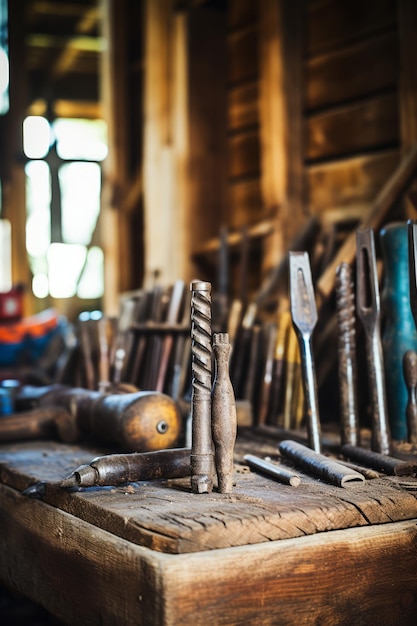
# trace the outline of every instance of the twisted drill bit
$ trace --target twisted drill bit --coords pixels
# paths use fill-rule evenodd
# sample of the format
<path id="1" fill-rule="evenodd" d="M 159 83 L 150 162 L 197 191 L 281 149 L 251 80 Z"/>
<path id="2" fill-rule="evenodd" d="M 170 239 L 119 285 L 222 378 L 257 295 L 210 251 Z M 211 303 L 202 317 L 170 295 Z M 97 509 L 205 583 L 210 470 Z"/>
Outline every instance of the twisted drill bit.
<path id="1" fill-rule="evenodd" d="M 341 409 L 341 434 L 342 444 L 359 445 L 359 436 L 356 383 L 355 310 L 353 284 L 351 277 L 351 269 L 349 263 L 341 263 L 336 270 L 336 300 L 338 331 L 338 366 Z"/>
<path id="2" fill-rule="evenodd" d="M 192 350 L 192 386 L 191 409 L 192 430 L 191 465 L 191 486 L 193 493 L 211 493 L 213 486 L 213 456 L 211 426 L 211 395 L 212 373 L 211 322 L 211 283 L 194 280 L 191 284 L 191 328 Z"/>

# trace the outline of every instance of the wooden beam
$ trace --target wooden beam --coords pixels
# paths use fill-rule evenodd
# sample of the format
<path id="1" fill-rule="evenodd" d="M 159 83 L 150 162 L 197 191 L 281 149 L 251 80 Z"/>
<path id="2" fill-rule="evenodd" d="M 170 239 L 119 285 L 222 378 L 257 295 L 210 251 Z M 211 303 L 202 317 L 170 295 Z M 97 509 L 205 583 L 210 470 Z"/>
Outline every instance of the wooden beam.
<path id="1" fill-rule="evenodd" d="M 261 0 L 260 5 L 259 37 L 260 47 L 260 112 L 261 134 L 261 159 L 262 167 L 261 182 L 264 208 L 268 211 L 276 211 L 276 228 L 265 249 L 264 267 L 266 271 L 276 265 L 285 253 L 287 243 L 291 240 L 303 221 L 303 189 L 304 183 L 302 133 L 302 3 L 282 0 Z"/>
<path id="2" fill-rule="evenodd" d="M 415 41 L 417 33 L 417 4 L 412 0 L 399 0 L 398 4 L 399 10 L 399 34 L 400 56 L 400 86 L 399 95 L 400 117 L 401 145 L 404 153 L 408 150 L 412 144 L 417 141 L 417 53 L 415 45 Z"/>

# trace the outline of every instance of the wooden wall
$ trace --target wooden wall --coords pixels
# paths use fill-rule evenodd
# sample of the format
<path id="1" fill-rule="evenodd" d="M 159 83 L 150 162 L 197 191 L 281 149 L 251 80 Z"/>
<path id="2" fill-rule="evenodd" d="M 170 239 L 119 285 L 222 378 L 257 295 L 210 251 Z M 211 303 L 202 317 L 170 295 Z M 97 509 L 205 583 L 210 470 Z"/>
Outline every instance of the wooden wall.
<path id="1" fill-rule="evenodd" d="M 396 0 L 310 0 L 306 5 L 304 117 L 305 115 L 305 161 L 307 185 L 307 202 L 311 213 L 319 215 L 332 208 L 343 208 L 347 212 L 359 205 L 366 205 L 374 199 L 398 161 L 400 144 L 398 90 L 399 64 L 399 48 Z"/>
<path id="2" fill-rule="evenodd" d="M 404 71 L 404 59 L 409 59 L 415 13 L 412 0 L 242 0 L 176 3 L 171 0 L 157 0 L 167 14 L 166 58 L 164 71 L 155 67 L 162 62 L 145 46 L 144 71 L 144 172 L 149 164 L 146 150 L 147 124 L 151 121 L 155 132 L 161 132 L 162 148 L 172 156 L 171 169 L 156 167 L 152 185 L 163 189 L 165 175 L 178 187 L 172 205 L 178 213 L 166 233 L 181 257 L 174 262 L 165 245 L 152 249 L 152 268 L 161 260 L 162 276 L 171 276 L 175 268 L 183 268 L 185 281 L 196 274 L 213 281 L 221 226 L 227 226 L 234 251 L 238 251 L 242 226 L 248 229 L 251 246 L 252 285 L 259 287 L 268 270 L 281 259 L 295 234 L 312 214 L 325 221 L 331 214 L 353 221 L 365 213 L 397 164 L 408 136 L 414 136 L 415 109 L 412 62 L 408 62 L 408 73 Z M 144 220 L 153 221 L 157 233 L 159 224 L 151 189 L 144 190 Z M 140 111 L 139 75 L 129 77 L 131 111 Z M 126 176 L 140 181 L 140 151 L 128 159 L 134 166 Z M 158 120 L 155 112 L 163 93 L 168 93 L 166 116 Z M 145 43 L 149 38 L 149 24 L 143 23 Z M 145 274 L 149 258 L 144 240 Z M 182 136 L 175 137 L 178 121 Z M 401 82 L 402 73 L 406 78 L 406 90 Z M 169 118 L 167 133 L 161 129 Z M 410 111 L 404 124 L 404 110 Z"/>

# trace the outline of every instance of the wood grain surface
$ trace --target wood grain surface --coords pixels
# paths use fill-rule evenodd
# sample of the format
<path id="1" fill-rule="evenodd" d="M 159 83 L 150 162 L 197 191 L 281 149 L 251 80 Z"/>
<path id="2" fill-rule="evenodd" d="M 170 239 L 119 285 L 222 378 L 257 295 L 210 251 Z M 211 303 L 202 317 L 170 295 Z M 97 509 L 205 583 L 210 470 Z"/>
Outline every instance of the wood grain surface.
<path id="1" fill-rule="evenodd" d="M 417 479 L 397 479 L 385 477 L 346 488 L 334 487 L 300 471 L 301 485 L 296 488 L 281 484 L 261 475 L 249 472 L 243 461 L 243 454 L 252 452 L 280 460 L 275 443 L 260 444 L 251 440 L 240 440 L 236 448 L 234 493 L 226 495 L 215 492 L 203 496 L 190 493 L 189 478 L 164 481 L 140 482 L 121 487 L 92 487 L 70 493 L 51 485 L 43 499 L 47 503 L 133 543 L 168 553 L 186 553 L 260 543 L 304 536 L 328 531 L 417 518 Z M 86 449 L 47 442 L 27 444 L 17 444 L 7 449 L 4 445 L 0 450 L 0 476 L 3 483 L 20 490 L 39 480 L 49 480 L 54 484 L 79 465 L 87 462 L 96 455 Z"/>
<path id="2" fill-rule="evenodd" d="M 44 501 L 24 497 L 20 491 L 36 480 L 58 481 L 81 463 L 87 463 L 100 450 L 48 442 L 26 443 L 0 446 L 0 580 L 46 607 L 54 615 L 67 624 L 193 626 L 250 624 L 257 625 L 289 624 L 354 625 L 409 625 L 414 624 L 417 593 L 415 566 L 417 556 L 416 479 L 376 479 L 347 490 L 328 486 L 302 473 L 302 483 L 297 489 L 249 472 L 241 463 L 244 453 L 252 452 L 277 458 L 276 441 L 250 433 L 240 437 L 236 450 L 235 492 L 231 495 L 191 495 L 188 479 L 129 484 L 118 488 L 92 488 L 65 494 L 51 484 Z"/>

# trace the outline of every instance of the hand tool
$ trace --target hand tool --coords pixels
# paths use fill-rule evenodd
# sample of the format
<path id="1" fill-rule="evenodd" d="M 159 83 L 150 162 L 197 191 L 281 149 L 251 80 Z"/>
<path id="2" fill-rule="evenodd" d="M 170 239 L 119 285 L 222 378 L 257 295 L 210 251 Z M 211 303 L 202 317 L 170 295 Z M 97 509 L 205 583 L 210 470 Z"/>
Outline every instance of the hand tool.
<path id="1" fill-rule="evenodd" d="M 230 493 L 233 488 L 233 462 L 234 448 L 237 431 L 237 422 L 235 398 L 229 374 L 229 365 L 230 345 L 227 333 L 213 333 L 213 349 L 215 357 L 215 377 L 212 392 L 212 434 L 215 451 L 215 466 L 218 479 L 218 488 L 220 493 Z"/>
<path id="2" fill-rule="evenodd" d="M 108 321 L 107 317 L 103 316 L 97 321 L 97 323 L 99 350 L 99 371 L 98 390 L 104 393 L 110 388 L 110 375 L 109 352 L 109 348 L 107 334 L 107 329 Z M 114 382 L 120 382 L 120 378 L 116 381 Z"/>
<path id="3" fill-rule="evenodd" d="M 403 361 L 403 369 L 404 377 L 408 392 L 408 401 L 406 407 L 407 435 L 407 440 L 412 443 L 417 443 L 417 353 L 413 350 L 409 350 L 404 354 Z"/>
<path id="4" fill-rule="evenodd" d="M 116 486 L 131 482 L 185 477 L 190 475 L 190 448 L 174 448 L 169 450 L 165 449 L 156 451 L 126 454 L 110 454 L 94 458 L 89 464 L 80 466 L 66 477 L 60 484 L 62 488 L 100 486 Z"/>
<path id="5" fill-rule="evenodd" d="M 289 271 L 291 312 L 293 325 L 297 335 L 300 350 L 302 375 L 306 410 L 308 438 L 310 447 L 317 452 L 321 452 L 320 431 L 320 424 L 317 393 L 317 387 L 311 341 L 312 333 L 317 322 L 317 315 L 308 254 L 304 252 L 289 252 Z"/>
<path id="6" fill-rule="evenodd" d="M 44 407 L 9 415 L 0 421 L 0 440 L 5 442 L 38 439 L 53 438 L 57 437 L 61 441 L 68 443 L 76 441 L 80 434 L 73 417 L 67 410 L 61 407 L 53 406 L 49 407 Z"/>
<path id="7" fill-rule="evenodd" d="M 110 454 L 94 458 L 90 463 L 77 468 L 61 481 L 54 482 L 46 481 L 38 481 L 22 491 L 22 494 L 35 498 L 44 497 L 48 491 L 56 491 L 62 489 L 86 488 L 96 486 L 120 486 L 131 482 L 178 478 L 189 476 L 190 472 L 190 448 L 175 448 L 149 452 L 125 454 Z"/>
<path id="8" fill-rule="evenodd" d="M 91 312 L 83 311 L 78 318 L 79 340 L 85 378 L 85 387 L 90 390 L 95 390 L 95 377 L 93 357 L 93 349 L 91 339 L 90 330 Z"/>
<path id="9" fill-rule="evenodd" d="M 372 449 L 383 454 L 389 454 L 391 449 L 391 439 L 387 408 L 384 367 L 380 331 L 380 300 L 373 230 L 356 230 L 357 246 L 357 311 L 365 332 L 367 365 L 369 385 L 372 407 Z"/>
<path id="10" fill-rule="evenodd" d="M 357 464 L 350 461 L 343 460 L 338 458 L 337 461 L 338 463 L 350 468 L 351 469 L 356 471 L 363 475 L 365 479 L 375 479 L 381 477 L 381 473 L 371 468 L 362 466 Z"/>
<path id="11" fill-rule="evenodd" d="M 211 424 L 211 394 L 212 372 L 211 293 L 211 283 L 202 281 L 194 280 L 190 286 L 192 294 L 191 301 L 192 374 L 191 418 L 192 426 L 191 475 L 191 486 L 193 493 L 211 493 L 213 486 L 213 458 Z"/>
<path id="12" fill-rule="evenodd" d="M 355 315 L 354 296 L 350 265 L 346 263 L 341 263 L 336 270 L 336 300 L 338 331 L 338 367 L 341 413 L 341 437 L 342 443 L 358 445 L 359 441 L 359 431 L 356 386 L 356 372 Z"/>
<path id="13" fill-rule="evenodd" d="M 163 392 L 165 388 L 167 371 L 174 344 L 174 337 L 172 333 L 167 333 L 162 340 L 161 356 L 158 369 L 155 390 L 158 391 Z M 184 296 L 184 282 L 181 280 L 177 280 L 173 287 L 166 319 L 167 326 L 178 323 Z"/>
<path id="14" fill-rule="evenodd" d="M 178 441 L 182 428 L 182 419 L 177 405 L 169 396 L 155 392 L 142 392 L 119 394 L 104 394 L 79 388 L 67 388 L 61 385 L 53 385 L 49 387 L 37 388 L 24 385 L 16 398 L 16 406 L 26 409 L 36 407 L 41 411 L 55 407 L 59 416 L 63 409 L 71 416 L 73 428 L 77 435 L 70 440 L 88 436 L 112 443 L 127 451 L 148 451 L 171 447 Z M 0 438 L 3 433 L 9 433 L 10 439 L 14 439 L 13 434 L 8 427 L 8 420 L 14 420 L 19 414 L 0 420 Z M 36 422 L 42 418 L 39 413 L 34 419 L 33 429 L 36 430 Z M 17 429 L 17 434 L 22 434 L 21 430 Z"/>
<path id="15" fill-rule="evenodd" d="M 257 308 L 256 304 L 252 302 L 248 306 L 244 314 L 241 325 L 238 329 L 233 346 L 230 365 L 231 379 L 236 393 L 236 397 L 241 398 L 244 396 L 244 390 L 245 376 L 247 369 L 247 361 L 250 355 L 250 347 L 253 328 L 255 324 L 257 312 Z"/>
<path id="16" fill-rule="evenodd" d="M 288 469 L 286 469 L 275 463 L 270 462 L 266 460 L 250 454 L 245 454 L 244 459 L 249 466 L 249 467 L 268 475 L 282 483 L 297 487 L 301 481 L 300 476 Z"/>
<path id="17" fill-rule="evenodd" d="M 270 406 L 274 365 L 274 360 L 277 337 L 277 324 L 271 323 L 266 326 L 266 349 L 264 369 L 262 375 L 262 382 L 260 392 L 260 397 L 258 409 L 258 424 L 265 424 L 266 422 Z"/>
<path id="18" fill-rule="evenodd" d="M 358 472 L 344 466 L 336 461 L 316 452 L 305 446 L 297 442 L 290 440 L 285 440 L 279 443 L 279 450 L 282 455 L 290 459 L 297 465 L 305 469 L 336 486 L 343 487 L 354 482 L 363 482 L 365 479 L 363 475 Z"/>
<path id="19" fill-rule="evenodd" d="M 345 457 L 371 467 L 376 470 L 390 475 L 405 476 L 415 475 L 417 471 L 417 460 L 414 462 L 403 461 L 399 459 L 363 448 L 347 444 L 342 446 L 341 451 Z"/>
<path id="20" fill-rule="evenodd" d="M 270 398 L 269 414 L 266 423 L 277 424 L 282 421 L 278 418 L 282 412 L 284 393 L 284 385 L 286 358 L 286 346 L 288 342 L 288 334 L 294 332 L 292 327 L 291 318 L 291 314 L 289 310 L 285 310 L 278 314 L 278 319 L 276 340 Z"/>

